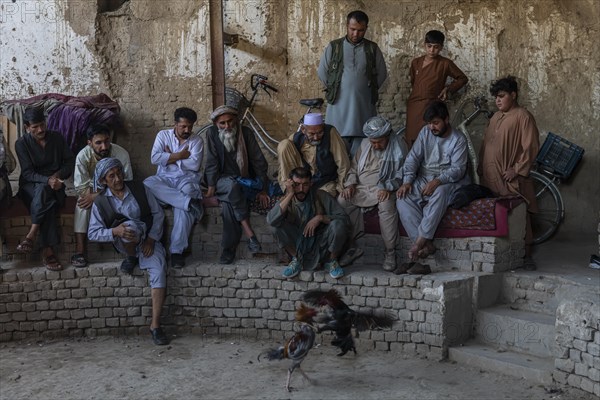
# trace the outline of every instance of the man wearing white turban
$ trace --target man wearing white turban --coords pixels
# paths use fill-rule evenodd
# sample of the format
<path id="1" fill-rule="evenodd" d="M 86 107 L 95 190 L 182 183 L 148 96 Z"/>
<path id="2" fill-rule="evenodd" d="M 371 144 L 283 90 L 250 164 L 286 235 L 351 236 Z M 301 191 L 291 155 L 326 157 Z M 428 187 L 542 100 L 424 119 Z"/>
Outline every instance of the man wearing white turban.
<path id="1" fill-rule="evenodd" d="M 385 248 L 384 270 L 393 271 L 396 267 L 396 249 L 398 245 L 398 215 L 395 205 L 395 193 L 402 183 L 403 165 L 408 149 L 403 137 L 394 134 L 390 123 L 384 118 L 380 116 L 376 116 L 367 120 L 363 127 L 363 132 L 368 139 L 363 141 L 354 158 L 344 185 L 345 187 L 338 198 L 338 201 L 350 218 L 353 227 L 353 231 L 349 249 L 340 260 L 340 266 L 347 266 L 363 254 L 363 250 L 355 247 L 357 239 L 364 235 L 363 213 L 377 207 L 378 211 L 381 234 Z"/>

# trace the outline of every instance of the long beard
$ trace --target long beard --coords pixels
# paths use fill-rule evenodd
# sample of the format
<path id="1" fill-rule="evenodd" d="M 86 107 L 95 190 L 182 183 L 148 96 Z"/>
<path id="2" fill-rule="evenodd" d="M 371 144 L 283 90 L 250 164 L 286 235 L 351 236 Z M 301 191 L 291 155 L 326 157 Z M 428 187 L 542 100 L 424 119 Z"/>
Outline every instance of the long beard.
<path id="1" fill-rule="evenodd" d="M 219 138 L 224 145 L 227 152 L 232 152 L 236 150 L 237 138 L 237 131 L 234 129 L 219 129 Z"/>

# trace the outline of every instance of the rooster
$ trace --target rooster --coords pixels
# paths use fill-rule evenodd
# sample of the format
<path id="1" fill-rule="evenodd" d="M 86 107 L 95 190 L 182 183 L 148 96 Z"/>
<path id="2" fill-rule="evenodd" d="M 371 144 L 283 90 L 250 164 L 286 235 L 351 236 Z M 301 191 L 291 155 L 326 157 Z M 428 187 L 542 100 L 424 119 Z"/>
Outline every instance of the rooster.
<path id="1" fill-rule="evenodd" d="M 310 290 L 304 293 L 303 300 L 308 303 L 317 306 L 326 306 L 325 311 L 316 318 L 316 322 L 324 324 L 318 328 L 317 332 L 332 331 L 336 334 L 331 343 L 342 351 L 337 356 L 342 356 L 351 350 L 356 354 L 356 349 L 351 330 L 353 326 L 356 330 L 356 335 L 358 338 L 358 332 L 369 329 L 386 328 L 390 328 L 394 322 L 393 318 L 389 314 L 377 315 L 369 313 L 355 311 L 342 301 L 340 294 L 334 288 L 328 291 L 314 290 Z"/>
<path id="2" fill-rule="evenodd" d="M 299 330 L 292 337 L 288 339 L 284 345 L 277 348 L 270 349 L 263 352 L 257 357 L 260 362 L 260 357 L 264 355 L 269 360 L 277 360 L 290 359 L 292 362 L 289 368 L 285 387 L 289 393 L 290 387 L 291 376 L 295 369 L 298 369 L 305 379 L 310 382 L 311 381 L 301 368 L 301 364 L 313 346 L 316 334 L 313 324 L 313 319 L 317 314 L 316 310 L 304 304 L 300 304 L 296 309 L 295 318 L 300 324 Z"/>

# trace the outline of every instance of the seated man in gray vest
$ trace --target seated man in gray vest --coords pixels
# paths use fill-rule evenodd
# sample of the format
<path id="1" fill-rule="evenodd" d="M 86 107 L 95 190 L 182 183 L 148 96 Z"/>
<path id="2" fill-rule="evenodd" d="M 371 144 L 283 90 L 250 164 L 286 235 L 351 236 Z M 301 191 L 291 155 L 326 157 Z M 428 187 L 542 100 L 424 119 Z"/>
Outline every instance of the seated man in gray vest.
<path id="1" fill-rule="evenodd" d="M 88 237 L 90 241 L 103 242 L 112 242 L 117 250 L 127 256 L 121 265 L 121 271 L 130 274 L 139 262 L 140 268 L 148 271 L 151 289 L 152 305 L 152 316 L 150 330 L 155 345 L 166 345 L 170 342 L 160 327 L 160 315 L 166 292 L 166 253 L 161 243 L 164 215 L 162 209 L 153 195 L 139 182 L 125 182 L 122 162 L 115 158 L 104 158 L 97 163 L 94 176 L 94 191 L 100 190 L 100 194 L 94 199 L 89 226 Z"/>
<path id="2" fill-rule="evenodd" d="M 408 151 L 407 146 L 402 136 L 394 134 L 390 122 L 380 116 L 376 116 L 369 119 L 363 127 L 363 132 L 368 139 L 363 141 L 355 156 L 349 173 L 346 179 L 344 191 L 340 194 L 338 201 L 350 218 L 353 228 L 352 238 L 349 245 L 349 249 L 340 260 L 341 267 L 348 265 L 363 254 L 363 250 L 356 247 L 356 240 L 364 235 L 363 213 L 377 207 L 380 229 L 385 249 L 384 270 L 391 271 L 396 270 L 396 249 L 398 245 L 398 214 L 396 210 L 396 192 L 402 183 L 403 170 L 402 166 Z"/>
<path id="3" fill-rule="evenodd" d="M 313 186 L 326 192 L 335 197 L 342 191 L 345 177 L 350 166 L 350 162 L 345 145 L 337 130 L 333 126 L 325 124 L 321 114 L 317 113 L 305 114 L 300 130 L 286 139 L 280 142 L 277 149 L 279 164 L 279 184 L 284 192 L 287 179 L 293 169 L 299 167 L 306 167 L 311 171 Z"/>

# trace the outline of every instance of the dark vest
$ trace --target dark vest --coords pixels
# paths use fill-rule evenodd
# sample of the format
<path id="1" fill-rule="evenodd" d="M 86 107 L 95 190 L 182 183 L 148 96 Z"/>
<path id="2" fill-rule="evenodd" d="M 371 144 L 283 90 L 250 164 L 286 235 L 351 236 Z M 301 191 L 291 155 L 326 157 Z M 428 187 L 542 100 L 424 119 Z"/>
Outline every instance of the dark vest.
<path id="1" fill-rule="evenodd" d="M 330 150 L 330 134 L 332 126 L 325 124 L 324 129 L 324 134 L 320 143 L 317 147 L 316 154 L 316 160 L 317 170 L 312 178 L 312 183 L 318 188 L 328 182 L 338 180 L 337 171 L 338 167 Z M 301 151 L 302 146 L 306 140 L 306 137 L 300 130 L 294 134 L 293 141 L 296 148 L 302 159 L 304 166 L 310 170 L 310 166 L 306 161 Z"/>
<path id="2" fill-rule="evenodd" d="M 153 218 L 149 204 L 146 195 L 145 187 L 142 182 L 132 181 L 124 182 L 137 202 L 141 212 L 140 217 L 141 221 L 146 225 L 146 233 L 151 229 L 153 222 Z M 115 227 L 129 218 L 126 217 L 114 210 L 103 192 L 103 193 L 96 197 L 94 203 L 97 207 L 104 223 L 105 227 L 110 228 Z"/>
<path id="3" fill-rule="evenodd" d="M 344 37 L 339 39 L 334 40 L 330 43 L 332 47 L 332 58 L 327 70 L 326 100 L 330 104 L 334 104 L 337 99 L 339 87 L 340 86 L 343 72 L 343 44 L 346 39 Z M 364 50 L 366 54 L 366 71 L 369 82 L 369 86 L 371 90 L 371 103 L 376 104 L 378 100 L 378 90 L 376 60 L 375 54 L 376 44 L 368 39 L 363 39 Z"/>

